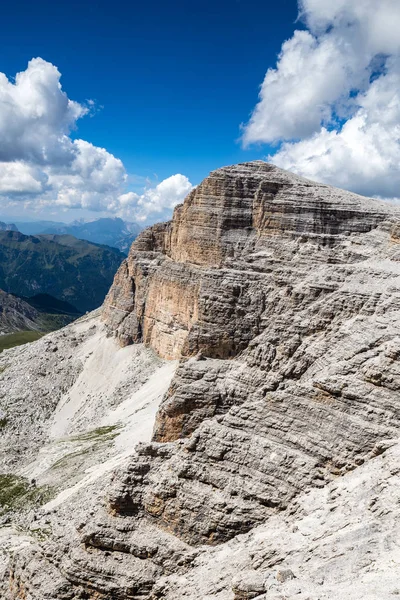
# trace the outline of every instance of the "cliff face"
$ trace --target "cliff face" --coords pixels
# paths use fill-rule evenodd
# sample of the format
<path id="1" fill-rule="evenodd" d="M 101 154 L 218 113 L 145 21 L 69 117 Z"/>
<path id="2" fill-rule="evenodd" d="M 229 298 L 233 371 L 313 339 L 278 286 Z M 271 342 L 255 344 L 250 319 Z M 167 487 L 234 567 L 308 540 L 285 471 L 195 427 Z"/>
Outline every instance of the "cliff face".
<path id="1" fill-rule="evenodd" d="M 399 415 L 393 404 L 393 393 L 382 382 L 392 377 L 392 358 L 387 356 L 389 339 L 398 334 L 397 308 L 399 279 L 396 210 L 392 206 L 300 178 L 266 163 L 256 162 L 215 170 L 175 211 L 172 222 L 148 230 L 140 236 L 119 272 L 105 304 L 104 320 L 122 343 L 143 341 L 164 358 L 195 357 L 199 354 L 206 360 L 183 361 L 158 414 L 153 435 L 155 442 L 169 442 L 192 435 L 188 448 L 173 458 L 160 460 L 159 472 L 170 472 L 176 462 L 191 475 L 181 477 L 178 486 L 167 484 L 167 498 L 149 483 L 145 488 L 143 509 L 170 530 L 190 542 L 216 542 L 230 537 L 264 520 L 275 508 L 283 508 L 305 485 L 319 485 L 362 462 L 380 437 L 394 436 Z M 147 465 L 154 470 L 157 462 L 152 453 Z M 200 505 L 209 517 L 198 521 Z M 196 499 L 195 508 L 187 506 L 187 497 Z M 195 493 L 201 481 L 202 494 Z M 216 502 L 215 489 L 221 496 Z M 369 335 L 366 347 L 365 328 Z"/>
<path id="2" fill-rule="evenodd" d="M 200 352 L 208 357 L 227 358 L 237 355 L 265 328 L 265 316 L 276 310 L 276 296 L 281 297 L 281 310 L 286 311 L 286 301 L 292 294 L 293 284 L 305 278 L 311 265 L 360 262 L 358 243 L 351 243 L 357 235 L 369 232 L 391 215 L 391 209 L 387 205 L 323 185 L 311 182 L 263 162 L 252 162 L 215 171 L 189 195 L 184 204 L 176 208 L 172 222 L 150 228 L 140 235 L 118 273 L 105 303 L 104 318 L 109 329 L 118 336 L 121 344 L 143 341 L 166 359 L 195 355 Z M 276 289 L 271 298 L 271 285 Z"/>
<path id="3" fill-rule="evenodd" d="M 216 170 L 175 211 L 172 222 L 151 227 L 139 236 L 117 274 L 101 315 L 107 330 L 123 347 L 142 342 L 164 359 L 181 359 L 157 412 L 151 443 L 142 443 L 115 476 L 113 483 L 91 518 L 79 516 L 74 528 L 68 521 L 72 509 L 56 515 L 57 533 L 43 545 L 17 553 L 10 566 L 13 600 L 29 593 L 34 600 L 41 598 L 145 599 L 210 598 L 221 600 L 260 598 L 323 598 L 382 599 L 382 579 L 393 582 L 400 575 L 397 537 L 400 526 L 394 491 L 400 482 L 398 465 L 400 413 L 400 210 L 389 205 L 305 180 L 260 161 Z M 394 570 L 386 576 L 388 560 Z M 375 547 L 374 564 L 369 555 Z"/>

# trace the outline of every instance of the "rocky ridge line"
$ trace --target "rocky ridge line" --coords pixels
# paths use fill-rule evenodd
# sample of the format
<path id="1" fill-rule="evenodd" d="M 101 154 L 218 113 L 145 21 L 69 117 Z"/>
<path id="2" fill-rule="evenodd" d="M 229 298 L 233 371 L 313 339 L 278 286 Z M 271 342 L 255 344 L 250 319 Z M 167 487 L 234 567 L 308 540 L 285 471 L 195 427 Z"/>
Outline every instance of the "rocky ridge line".
<path id="1" fill-rule="evenodd" d="M 81 514 L 70 524 L 71 506 L 66 506 L 51 518 L 55 533 L 41 545 L 18 552 L 10 566 L 11 580 L 10 599 L 30 594 L 32 599 L 135 599 L 216 598 L 220 600 L 291 597 L 342 598 L 351 591 L 353 599 L 380 599 L 384 557 L 398 558 L 395 539 L 399 521 L 392 494 L 398 480 L 396 457 L 398 452 L 400 369 L 400 211 L 396 207 L 305 180 L 260 161 L 216 170 L 175 211 L 172 222 L 151 227 L 138 237 L 117 275 L 104 305 L 103 318 L 108 331 L 123 346 L 143 342 L 165 359 L 182 359 L 158 412 L 152 442 L 140 444 L 128 465 L 118 472 L 104 502 L 89 519 Z M 357 520 L 359 501 L 372 503 L 364 521 Z M 378 550 L 375 567 L 368 558 L 370 543 Z M 327 494 L 337 513 L 332 520 L 326 507 Z M 355 557 L 345 564 L 340 559 L 342 549 Z M 374 499 L 379 490 L 387 490 L 379 501 Z M 393 577 L 387 592 L 395 594 Z M 363 578 L 358 587 L 353 585 L 361 573 Z M 309 528 L 316 530 L 308 542 Z"/>

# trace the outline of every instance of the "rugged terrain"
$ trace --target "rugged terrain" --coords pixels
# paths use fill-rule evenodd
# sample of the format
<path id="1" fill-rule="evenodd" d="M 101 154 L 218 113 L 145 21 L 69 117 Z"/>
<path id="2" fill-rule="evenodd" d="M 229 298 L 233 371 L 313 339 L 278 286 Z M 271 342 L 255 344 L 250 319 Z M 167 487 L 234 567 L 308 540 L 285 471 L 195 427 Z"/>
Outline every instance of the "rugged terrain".
<path id="1" fill-rule="evenodd" d="M 117 274 L 102 310 L 29 346 L 3 353 L 1 359 L 0 406 L 4 420 L 2 442 L 3 495 L 9 499 L 3 515 L 3 596 L 9 599 L 49 600 L 202 599 L 377 599 L 396 597 L 400 592 L 399 504 L 400 346 L 400 210 L 393 206 L 309 181 L 259 161 L 216 170 L 177 207 L 172 221 L 148 229 L 139 236 Z"/>
<path id="2" fill-rule="evenodd" d="M 30 342 L 39 338 L 45 333 L 59 329 L 77 319 L 81 314 L 76 308 L 66 302 L 60 301 L 48 294 L 39 294 L 32 297 L 18 297 L 0 290 L 0 351 Z"/>
<path id="3" fill-rule="evenodd" d="M 0 231 L 0 288 L 7 292 L 23 296 L 31 296 L 41 293 L 49 294 L 61 300 L 69 302 L 82 312 L 95 309 L 101 305 L 112 281 L 115 273 L 124 257 L 118 250 L 80 240 L 68 235 L 48 235 L 28 236 L 16 231 Z"/>
<path id="4" fill-rule="evenodd" d="M 38 320 L 41 318 L 39 312 L 33 307 L 25 301 L 10 294 L 5 293 L 3 290 L 0 290 L 0 335 L 8 334 L 23 330 L 34 330 L 38 329 Z"/>
<path id="5" fill-rule="evenodd" d="M 15 224 L 11 223 L 7 223 L 0 221 L 0 231 L 18 231 L 18 230 Z"/>

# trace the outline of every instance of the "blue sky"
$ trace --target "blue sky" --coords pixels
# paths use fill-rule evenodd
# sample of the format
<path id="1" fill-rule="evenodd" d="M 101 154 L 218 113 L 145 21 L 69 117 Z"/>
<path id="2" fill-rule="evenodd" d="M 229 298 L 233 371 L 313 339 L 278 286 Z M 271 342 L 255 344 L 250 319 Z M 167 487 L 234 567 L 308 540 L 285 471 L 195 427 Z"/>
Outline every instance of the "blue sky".
<path id="1" fill-rule="evenodd" d="M 80 120 L 76 135 L 108 150 L 121 159 L 130 173 L 152 177 L 155 172 L 161 180 L 175 173 L 184 173 L 195 184 L 217 167 L 266 155 L 264 149 L 243 150 L 238 142 L 240 123 L 247 120 L 256 100 L 259 87 L 268 64 L 274 65 L 283 40 L 292 34 L 297 13 L 297 1 L 283 0 L 277 3 L 253 0 L 215 0 L 162 2 L 113 2 L 101 0 L 95 3 L 70 1 L 48 2 L 21 2 L 17 0 L 5 6 L 7 27 L 3 29 L 0 70 L 11 76 L 25 69 L 29 58 L 39 56 L 57 66 L 62 75 L 61 82 L 69 97 L 80 102 L 92 97 L 102 108 L 94 117 Z"/>
<path id="2" fill-rule="evenodd" d="M 302 175 L 371 196 L 396 199 L 400 196 L 400 3 L 396 0 L 286 0 L 275 2 L 248 0 L 224 0 L 164 3 L 158 0 L 145 3 L 53 1 L 22 2 L 17 0 L 2 7 L 3 26 L 0 62 L 0 218 L 4 215 L 64 219 L 113 215 L 146 223 L 168 218 L 176 204 L 212 170 L 227 164 L 263 158 Z"/>

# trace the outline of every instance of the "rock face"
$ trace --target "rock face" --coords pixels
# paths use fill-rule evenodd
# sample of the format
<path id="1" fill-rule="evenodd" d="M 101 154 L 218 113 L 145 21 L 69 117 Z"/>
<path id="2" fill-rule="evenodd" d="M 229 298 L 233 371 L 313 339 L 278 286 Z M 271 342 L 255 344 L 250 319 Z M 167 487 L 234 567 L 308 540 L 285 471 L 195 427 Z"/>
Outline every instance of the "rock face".
<path id="1" fill-rule="evenodd" d="M 116 332 L 122 344 L 141 341 L 151 346 L 165 359 L 196 355 L 198 351 L 211 358 L 231 358 L 247 348 L 249 342 L 265 329 L 262 319 L 270 318 L 271 304 L 280 304 L 272 309 L 287 312 L 287 300 L 294 283 L 305 279 L 311 266 L 360 262 L 359 246 L 352 241 L 360 234 L 367 234 L 390 216 L 392 211 L 388 205 L 303 179 L 263 162 L 255 162 L 216 170 L 189 195 L 184 204 L 176 208 L 172 221 L 146 230 L 133 245 L 129 256 L 122 266 L 105 302 L 105 320 L 112 332 Z"/>
<path id="2" fill-rule="evenodd" d="M 21 299 L 6 293 L 2 290 L 0 290 L 0 334 L 12 333 L 16 331 L 25 330 L 33 330 L 38 329 L 37 323 L 40 317 L 38 311 L 33 307 Z"/>
<path id="3" fill-rule="evenodd" d="M 397 500 L 400 410 L 400 211 L 396 207 L 302 179 L 260 161 L 216 170 L 175 210 L 172 222 L 151 227 L 139 236 L 117 274 L 101 314 L 107 331 L 122 347 L 142 343 L 164 360 L 181 359 L 158 411 L 151 441 L 141 443 L 117 473 L 103 501 L 92 499 L 92 507 L 76 502 L 48 516 L 54 531 L 42 544 L 30 542 L 10 560 L 8 598 L 99 599 L 190 599 L 305 598 L 376 600 L 396 594 L 400 555 L 396 538 L 400 524 Z"/>

